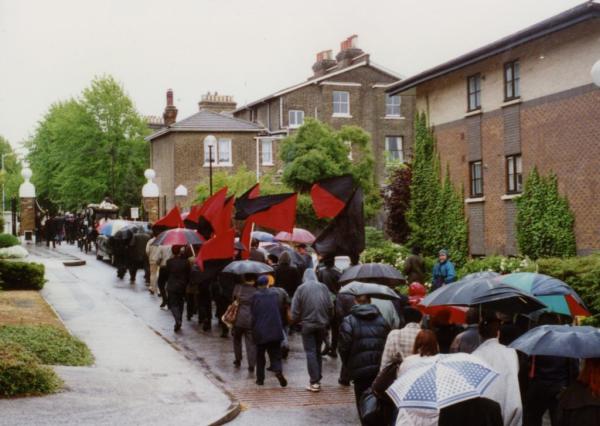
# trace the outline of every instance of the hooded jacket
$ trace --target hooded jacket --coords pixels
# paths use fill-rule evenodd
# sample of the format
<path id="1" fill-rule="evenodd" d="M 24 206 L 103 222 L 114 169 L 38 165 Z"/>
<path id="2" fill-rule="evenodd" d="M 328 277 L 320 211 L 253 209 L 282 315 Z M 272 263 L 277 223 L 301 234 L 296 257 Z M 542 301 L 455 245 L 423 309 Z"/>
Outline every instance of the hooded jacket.
<path id="1" fill-rule="evenodd" d="M 354 305 L 350 314 L 343 319 L 340 329 L 338 349 L 343 362 L 347 368 L 351 379 L 356 380 L 373 379 L 377 376 L 387 336 L 390 331 L 384 319 L 375 305 L 369 304 Z"/>
<path id="2" fill-rule="evenodd" d="M 304 274 L 303 280 L 303 284 L 299 286 L 294 295 L 292 301 L 292 319 L 297 322 L 301 322 L 304 330 L 319 328 L 325 328 L 329 325 L 333 311 L 333 307 L 332 296 L 327 287 L 322 283 L 317 280 L 314 269 L 307 269 Z"/>

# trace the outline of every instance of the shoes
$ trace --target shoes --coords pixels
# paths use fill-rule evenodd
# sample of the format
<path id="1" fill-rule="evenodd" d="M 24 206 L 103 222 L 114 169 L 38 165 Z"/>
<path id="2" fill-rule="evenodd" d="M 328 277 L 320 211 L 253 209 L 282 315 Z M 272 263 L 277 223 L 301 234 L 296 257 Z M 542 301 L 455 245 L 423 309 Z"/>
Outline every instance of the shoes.
<path id="1" fill-rule="evenodd" d="M 289 352 L 289 348 L 288 347 L 284 347 L 282 349 L 281 347 L 282 358 L 287 360 Z"/>
<path id="2" fill-rule="evenodd" d="M 329 356 L 333 358 L 337 358 L 337 354 L 336 350 L 331 349 L 327 354 Z"/>
<path id="3" fill-rule="evenodd" d="M 174 329 L 175 332 L 179 332 L 181 329 L 181 322 L 180 324 L 179 322 L 175 324 Z"/>
<path id="4" fill-rule="evenodd" d="M 211 325 L 210 322 L 204 322 L 203 327 L 202 326 L 203 331 L 208 331 L 211 329 Z"/>
<path id="5" fill-rule="evenodd" d="M 167 302 L 163 300 L 163 301 L 160 306 L 160 308 L 163 308 L 167 306 Z"/>
<path id="6" fill-rule="evenodd" d="M 250 373 L 254 373 L 255 367 L 253 366 L 249 366 L 248 368 L 248 372 Z"/>
<path id="7" fill-rule="evenodd" d="M 286 379 L 281 372 L 280 372 L 276 374 L 276 378 L 277 378 L 281 387 L 286 387 L 288 383 Z"/>
<path id="8" fill-rule="evenodd" d="M 155 290 L 149 289 L 149 293 L 152 295 L 154 295 L 155 292 L 153 291 Z"/>
<path id="9" fill-rule="evenodd" d="M 321 355 L 328 355 L 330 351 L 331 350 L 329 346 L 327 346 L 321 351 Z"/>
<path id="10" fill-rule="evenodd" d="M 187 316 L 187 320 L 190 321 L 192 320 L 192 316 Z"/>
<path id="11" fill-rule="evenodd" d="M 241 361 L 239 360 L 235 360 L 233 363 L 236 368 L 239 368 L 241 365 Z"/>
<path id="12" fill-rule="evenodd" d="M 257 379 L 256 381 L 256 385 L 262 386 L 263 384 L 264 386 L 264 380 L 261 380 Z"/>
<path id="13" fill-rule="evenodd" d="M 350 381 L 341 379 L 338 379 L 338 383 L 343 386 L 350 386 Z"/>
<path id="14" fill-rule="evenodd" d="M 274 372 L 272 371 L 274 371 L 272 367 L 273 366 L 270 366 L 265 369 L 268 371 Z"/>
<path id="15" fill-rule="evenodd" d="M 313 383 L 315 384 L 311 384 L 305 388 L 309 391 L 314 392 L 320 392 L 321 388 L 320 384 L 318 383 Z"/>

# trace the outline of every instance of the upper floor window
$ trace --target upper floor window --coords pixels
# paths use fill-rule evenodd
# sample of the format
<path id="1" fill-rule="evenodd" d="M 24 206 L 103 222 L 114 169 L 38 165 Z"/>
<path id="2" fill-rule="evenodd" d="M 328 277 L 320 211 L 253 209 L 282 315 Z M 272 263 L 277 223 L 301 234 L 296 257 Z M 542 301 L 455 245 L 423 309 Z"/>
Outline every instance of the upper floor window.
<path id="1" fill-rule="evenodd" d="M 387 157 L 387 161 L 395 161 L 404 162 L 403 153 L 403 136 L 386 136 L 385 141 L 385 150 Z"/>
<path id="2" fill-rule="evenodd" d="M 211 146 L 205 139 L 204 144 L 204 165 L 209 165 L 211 158 L 213 165 L 220 166 L 229 166 L 232 164 L 231 149 L 231 139 L 218 139 L 217 144 Z"/>
<path id="3" fill-rule="evenodd" d="M 401 104 L 401 99 L 400 95 L 396 95 L 390 96 L 391 95 L 386 95 L 386 116 L 400 116 L 401 114 L 400 108 Z"/>
<path id="4" fill-rule="evenodd" d="M 468 98 L 468 111 L 472 111 L 481 108 L 481 74 L 477 74 L 467 78 Z"/>
<path id="5" fill-rule="evenodd" d="M 523 182 L 522 177 L 522 163 L 521 154 L 506 157 L 506 173 L 507 189 L 507 193 L 518 193 L 522 192 L 522 186 Z"/>
<path id="6" fill-rule="evenodd" d="M 289 123 L 289 127 L 292 128 L 297 128 L 301 126 L 304 122 L 304 111 L 300 110 L 289 110 L 288 115 Z"/>
<path id="7" fill-rule="evenodd" d="M 343 91 L 333 91 L 333 115 L 346 116 L 350 114 L 349 95 L 349 92 Z"/>
<path id="8" fill-rule="evenodd" d="M 483 196 L 483 184 L 482 165 L 481 161 L 470 162 L 470 195 L 474 198 Z"/>
<path id="9" fill-rule="evenodd" d="M 271 139 L 262 139 L 261 142 L 261 161 L 262 165 L 273 165 L 273 143 Z"/>
<path id="10" fill-rule="evenodd" d="M 504 64 L 504 80 L 505 100 L 510 100 L 515 99 L 520 97 L 520 65 L 518 60 Z"/>

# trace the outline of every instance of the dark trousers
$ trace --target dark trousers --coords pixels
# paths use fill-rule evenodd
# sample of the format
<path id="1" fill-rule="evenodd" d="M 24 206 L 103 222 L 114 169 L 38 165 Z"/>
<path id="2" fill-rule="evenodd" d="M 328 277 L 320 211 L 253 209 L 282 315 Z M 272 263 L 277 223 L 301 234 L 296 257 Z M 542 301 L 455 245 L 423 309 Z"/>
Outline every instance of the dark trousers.
<path id="1" fill-rule="evenodd" d="M 265 368 L 266 362 L 265 353 L 269 354 L 270 365 L 273 372 L 278 373 L 282 372 L 282 365 L 281 344 L 280 340 L 268 343 L 256 345 L 256 373 L 257 381 L 264 381 L 265 375 Z"/>
<path id="2" fill-rule="evenodd" d="M 562 385 L 545 383 L 536 380 L 532 380 L 529 384 L 525 400 L 523 426 L 541 426 L 544 413 L 547 409 L 550 415 L 551 425 L 558 426 L 558 397 L 563 387 Z"/>
<path id="3" fill-rule="evenodd" d="M 168 306 L 175 320 L 176 324 L 181 324 L 183 315 L 185 297 L 185 293 L 170 292 L 168 299 Z"/>
<path id="4" fill-rule="evenodd" d="M 231 300 L 219 294 L 215 301 L 216 305 L 216 314 L 218 318 L 221 327 L 222 335 L 226 335 L 229 333 L 229 329 L 226 324 L 221 321 L 221 318 L 226 311 L 228 307 L 231 303 Z"/>
<path id="5" fill-rule="evenodd" d="M 197 304 L 196 302 L 197 294 L 193 293 L 186 293 L 186 315 L 188 320 L 191 320 L 192 316 L 196 313 L 197 309 Z"/>
<path id="6" fill-rule="evenodd" d="M 339 332 L 339 328 L 340 324 L 337 318 L 334 316 L 332 319 L 330 326 L 331 330 L 331 342 L 330 349 L 335 352 L 337 351 L 338 343 Z"/>
<path id="7" fill-rule="evenodd" d="M 197 295 L 197 303 L 198 319 L 199 323 L 204 323 L 205 326 L 210 327 L 212 316 L 212 304 L 210 290 L 207 288 L 201 286 Z"/>
<path id="8" fill-rule="evenodd" d="M 168 299 L 167 296 L 166 288 L 166 284 L 168 279 L 168 271 L 166 267 L 160 267 L 157 281 L 160 293 L 160 295 L 163 299 L 163 303 L 166 303 Z"/>
<path id="9" fill-rule="evenodd" d="M 322 358 L 321 349 L 326 333 L 326 329 L 322 328 L 308 328 L 304 327 L 302 331 L 302 340 L 307 362 L 307 367 L 310 379 L 310 383 L 313 384 L 319 383 L 322 377 L 321 373 L 322 369 Z"/>

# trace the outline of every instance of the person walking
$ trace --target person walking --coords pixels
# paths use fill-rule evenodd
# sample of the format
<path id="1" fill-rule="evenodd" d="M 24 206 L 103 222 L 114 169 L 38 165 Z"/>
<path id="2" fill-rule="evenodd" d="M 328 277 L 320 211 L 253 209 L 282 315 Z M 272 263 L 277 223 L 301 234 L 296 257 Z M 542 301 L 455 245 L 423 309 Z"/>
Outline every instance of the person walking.
<path id="1" fill-rule="evenodd" d="M 149 292 L 153 295 L 158 292 L 157 282 L 158 278 L 158 273 L 160 265 L 160 247 L 153 244 L 156 239 L 156 233 L 153 233 L 152 237 L 147 242 L 145 250 L 147 258 L 149 263 L 150 279 Z"/>
<path id="2" fill-rule="evenodd" d="M 293 298 L 295 291 L 301 283 L 302 277 L 297 267 L 291 265 L 291 255 L 287 252 L 283 252 L 279 258 L 277 265 L 274 269 L 275 273 L 275 285 L 278 287 L 283 287 L 291 298 Z"/>
<path id="3" fill-rule="evenodd" d="M 253 296 L 256 292 L 255 281 L 256 277 L 248 275 L 244 277 L 244 282 L 240 284 L 236 284 L 233 291 L 233 301 L 238 303 L 238 311 L 232 332 L 233 338 L 233 346 L 235 358 L 234 365 L 237 369 L 241 366 L 242 358 L 242 337 L 245 341 L 248 369 L 248 371 L 254 372 L 256 361 L 256 348 L 252 334 L 252 320 L 251 305 Z"/>
<path id="4" fill-rule="evenodd" d="M 267 352 L 269 356 L 271 370 L 275 373 L 281 387 L 287 386 L 287 381 L 282 372 L 281 342 L 283 339 L 283 329 L 277 293 L 267 287 L 268 280 L 261 277 L 257 281 L 257 291 L 252 297 L 250 313 L 252 320 L 252 333 L 256 347 L 256 384 L 260 386 L 264 385 L 266 360 L 265 355 Z"/>
<path id="5" fill-rule="evenodd" d="M 138 269 L 144 269 L 144 278 L 146 286 L 148 287 L 150 283 L 150 278 L 148 258 L 146 251 L 147 243 L 151 238 L 150 234 L 143 232 L 135 232 L 133 235 L 129 243 L 129 255 L 128 259 L 129 261 L 128 268 L 131 282 L 135 282 Z"/>
<path id="6" fill-rule="evenodd" d="M 500 327 L 500 321 L 494 314 L 487 314 L 480 320 L 479 331 L 482 341 L 480 345 L 472 354 L 485 362 L 495 371 L 499 373 L 499 377 L 490 384 L 481 397 L 492 399 L 501 405 L 504 426 L 522 426 L 523 414 L 518 378 L 519 368 L 519 361 L 516 351 L 499 343 L 498 339 Z"/>
<path id="7" fill-rule="evenodd" d="M 331 256 L 324 257 L 321 264 L 317 270 L 317 277 L 319 281 L 326 285 L 330 292 L 337 300 L 337 295 L 340 289 L 339 280 L 341 272 L 335 265 L 335 258 Z M 331 321 L 329 329 L 331 338 L 326 335 L 325 343 L 325 347 L 321 354 L 328 355 L 332 357 L 337 357 L 337 351 L 339 331 L 339 322 L 336 315 L 332 315 Z M 336 303 L 334 298 L 334 309 Z"/>
<path id="8" fill-rule="evenodd" d="M 470 354 L 481 344 L 481 338 L 479 332 L 479 313 L 477 308 L 469 308 L 466 314 L 466 321 L 467 325 L 466 329 L 455 337 L 450 347 L 450 353 L 464 352 Z"/>
<path id="9" fill-rule="evenodd" d="M 308 252 L 306 244 L 302 243 L 296 245 L 296 251 L 303 260 L 303 265 L 298 265 L 300 272 L 301 276 L 303 276 L 305 269 L 314 269 L 314 263 L 312 257 Z"/>
<path id="10" fill-rule="evenodd" d="M 363 295 L 355 296 L 356 304 L 352 309 L 350 315 L 346 316 L 341 323 L 338 350 L 343 363 L 347 366 L 349 377 L 353 381 L 355 398 L 357 409 L 361 395 L 372 383 L 378 374 L 385 343 L 389 330 L 377 307 L 371 304 L 370 297 Z"/>
<path id="11" fill-rule="evenodd" d="M 175 245 L 172 248 L 173 257 L 168 260 L 166 266 L 168 273 L 167 289 L 168 295 L 168 303 L 169 309 L 172 313 L 175 320 L 174 332 L 180 332 L 182 321 L 186 288 L 189 280 L 190 270 L 190 265 L 185 253 L 185 249 L 181 246 Z"/>
<path id="12" fill-rule="evenodd" d="M 447 249 L 441 249 L 438 254 L 438 260 L 433 268 L 432 275 L 432 291 L 437 289 L 442 286 L 456 281 L 457 278 L 454 265 L 449 259 L 449 255 Z"/>
<path id="13" fill-rule="evenodd" d="M 267 263 L 266 255 L 263 251 L 259 249 L 259 241 L 256 239 L 252 239 L 251 242 L 251 246 L 249 256 L 249 260 L 258 261 L 258 262 Z"/>
<path id="14" fill-rule="evenodd" d="M 302 342 L 306 357 L 310 382 L 307 390 L 318 393 L 321 389 L 320 383 L 322 376 L 322 358 L 321 349 L 333 312 L 333 304 L 331 294 L 328 289 L 323 283 L 319 282 L 313 269 L 307 269 L 304 274 L 303 283 L 298 288 L 292 300 L 292 322 L 301 324 Z"/>
<path id="15" fill-rule="evenodd" d="M 403 329 L 393 330 L 388 334 L 385 344 L 380 366 L 381 371 L 387 366 L 395 362 L 400 363 L 413 353 L 414 345 L 416 337 L 421 330 L 421 324 L 422 316 L 421 312 L 414 308 L 408 307 L 404 309 L 404 317 L 407 322 Z"/>
<path id="16" fill-rule="evenodd" d="M 173 255 L 171 246 L 159 246 L 159 250 L 157 256 L 157 263 L 159 267 L 157 282 L 160 294 L 162 301 L 160 308 L 165 308 L 168 304 L 167 283 L 169 272 L 168 274 L 167 262 Z"/>
<path id="17" fill-rule="evenodd" d="M 418 245 L 414 245 L 411 250 L 411 255 L 408 256 L 405 261 L 403 270 L 404 274 L 407 278 L 407 283 L 412 283 L 416 282 L 421 284 L 425 282 L 425 264 L 423 259 L 421 255 L 421 249 Z"/>
<path id="18" fill-rule="evenodd" d="M 583 368 L 577 380 L 567 388 L 560 396 L 558 405 L 557 422 L 558 426 L 573 426 L 596 425 L 600 425 L 600 358 L 586 359 L 585 358 Z"/>

